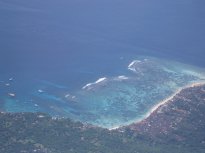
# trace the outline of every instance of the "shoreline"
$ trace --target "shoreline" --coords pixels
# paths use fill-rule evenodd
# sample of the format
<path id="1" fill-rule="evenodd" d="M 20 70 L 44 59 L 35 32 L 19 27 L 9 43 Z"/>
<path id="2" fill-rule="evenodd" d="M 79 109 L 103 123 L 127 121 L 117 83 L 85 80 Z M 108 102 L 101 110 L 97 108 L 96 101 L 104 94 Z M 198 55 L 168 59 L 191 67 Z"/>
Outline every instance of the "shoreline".
<path id="1" fill-rule="evenodd" d="M 157 104 L 153 106 L 149 112 L 145 114 L 144 119 L 143 119 L 140 121 L 138 122 L 140 122 L 146 119 L 147 118 L 155 111 L 161 106 L 166 104 L 167 103 L 171 101 L 169 100 L 171 100 L 178 94 L 183 90 L 189 88 L 197 87 L 200 86 L 205 85 L 205 82 L 194 82 L 196 83 L 192 83 L 180 88 L 177 90 L 172 95 L 161 101 Z"/>
<path id="2" fill-rule="evenodd" d="M 202 82 L 197 82 L 191 83 L 185 86 L 178 89 L 170 96 L 160 101 L 155 105 L 140 119 L 138 119 L 131 123 L 127 125 L 118 126 L 107 129 L 110 130 L 116 130 L 120 128 L 130 126 L 130 125 L 139 123 L 145 120 L 155 112 L 160 106 L 164 105 L 169 102 L 178 94 L 185 89 L 190 88 L 196 87 L 200 86 L 205 85 L 205 81 L 200 81 Z"/>

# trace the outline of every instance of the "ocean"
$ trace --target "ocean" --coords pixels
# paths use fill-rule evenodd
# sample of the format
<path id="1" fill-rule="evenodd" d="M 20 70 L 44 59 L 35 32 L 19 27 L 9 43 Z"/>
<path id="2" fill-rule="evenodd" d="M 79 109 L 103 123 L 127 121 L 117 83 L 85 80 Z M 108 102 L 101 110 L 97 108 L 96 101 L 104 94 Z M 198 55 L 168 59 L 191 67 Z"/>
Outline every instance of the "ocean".
<path id="1" fill-rule="evenodd" d="M 67 117 L 105 127 L 111 128 L 117 126 L 129 124 L 132 121 L 142 117 L 154 104 L 170 95 L 179 88 L 194 81 L 200 81 L 204 79 L 197 74 L 203 75 L 205 64 L 205 56 L 204 52 L 205 48 L 204 40 L 205 36 L 205 12 L 204 8 L 205 4 L 203 0 L 194 1 L 190 0 L 175 1 L 161 0 L 152 1 L 132 0 L 117 0 L 109 1 L 79 0 L 73 1 L 69 0 L 55 1 L 42 0 L 31 1 L 25 0 L 19 1 L 15 0 L 3 1 L 0 1 L 0 44 L 1 48 L 0 53 L 0 107 L 1 111 L 17 112 L 31 112 L 40 111 L 48 113 L 56 117 Z M 157 80 L 150 79 L 153 75 L 155 79 L 165 80 L 164 84 L 157 91 L 151 90 L 154 94 L 149 93 L 149 85 L 155 89 Z M 99 81 L 103 88 L 95 88 L 87 92 L 81 89 L 87 84 L 95 85 Z M 135 64 L 134 68 L 138 73 L 128 70 L 128 65 L 136 59 L 142 62 L 138 70 L 138 64 Z M 136 87 L 145 85 L 144 90 Z M 185 66 L 175 62 L 189 64 Z M 167 72 L 164 68 L 168 68 L 171 72 Z M 119 81 L 119 76 L 124 81 Z M 186 73 L 181 72 L 186 69 Z M 178 80 L 174 79 L 177 75 Z M 170 85 L 166 88 L 168 82 Z M 152 98 L 146 101 L 146 98 Z M 141 76 L 138 76 L 140 71 Z"/>

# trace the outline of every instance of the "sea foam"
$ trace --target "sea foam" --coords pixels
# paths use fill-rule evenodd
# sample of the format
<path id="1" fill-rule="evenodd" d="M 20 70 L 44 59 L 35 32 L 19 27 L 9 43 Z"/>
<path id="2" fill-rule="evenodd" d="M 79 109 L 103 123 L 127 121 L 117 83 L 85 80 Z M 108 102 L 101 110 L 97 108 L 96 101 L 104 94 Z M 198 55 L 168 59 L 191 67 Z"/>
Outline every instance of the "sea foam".
<path id="1" fill-rule="evenodd" d="M 141 63 L 141 61 L 139 60 L 135 60 L 133 61 L 128 65 L 128 69 L 132 71 L 136 72 L 136 64 Z"/>
<path id="2" fill-rule="evenodd" d="M 91 89 L 93 85 L 96 85 L 106 81 L 108 79 L 105 77 L 101 77 L 103 78 L 100 78 L 96 81 L 92 83 L 89 83 L 82 87 L 82 89 L 87 89 L 87 90 Z"/>

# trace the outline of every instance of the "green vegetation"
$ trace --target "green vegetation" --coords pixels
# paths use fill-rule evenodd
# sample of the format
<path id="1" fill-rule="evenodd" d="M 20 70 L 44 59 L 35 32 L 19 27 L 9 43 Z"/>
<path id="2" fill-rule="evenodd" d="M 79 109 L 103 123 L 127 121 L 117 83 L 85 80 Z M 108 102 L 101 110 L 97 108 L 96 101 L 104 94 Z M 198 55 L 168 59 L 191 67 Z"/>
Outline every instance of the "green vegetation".
<path id="1" fill-rule="evenodd" d="M 205 148 L 194 148 L 194 144 L 189 146 L 183 144 L 169 143 L 170 144 L 156 142 L 152 140 L 145 136 L 139 135 L 128 129 L 124 131 L 111 131 L 97 127 L 93 127 L 89 125 L 84 125 L 78 122 L 74 122 L 68 119 L 53 119 L 45 114 L 37 113 L 18 113 L 14 114 L 8 113 L 0 113 L 0 152 L 5 153 L 17 153 L 26 152 L 33 153 L 31 152 L 44 153 L 174 153 L 200 153 L 204 152 Z"/>

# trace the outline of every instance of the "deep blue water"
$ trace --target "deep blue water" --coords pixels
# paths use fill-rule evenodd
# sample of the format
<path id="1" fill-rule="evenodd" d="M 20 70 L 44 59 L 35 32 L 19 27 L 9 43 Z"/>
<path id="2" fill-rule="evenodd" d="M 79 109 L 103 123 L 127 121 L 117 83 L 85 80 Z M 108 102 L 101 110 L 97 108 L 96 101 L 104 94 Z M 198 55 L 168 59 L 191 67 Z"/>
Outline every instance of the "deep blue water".
<path id="1" fill-rule="evenodd" d="M 155 57 L 159 59 L 169 59 L 173 61 L 177 61 L 203 68 L 205 67 L 205 12 L 204 8 L 205 4 L 204 0 L 175 0 L 171 1 L 165 0 L 146 1 L 142 0 L 106 0 L 102 1 L 90 0 L 64 0 L 60 1 L 50 0 L 37 0 L 33 1 L 29 0 L 0 0 L 0 82 L 0 91 L 1 109 L 4 111 L 5 98 L 10 98 L 7 93 L 16 93 L 14 100 L 23 102 L 18 110 L 17 105 L 12 103 L 13 99 L 6 103 L 11 103 L 7 109 L 11 111 L 35 111 L 43 111 L 38 106 L 30 107 L 30 100 L 40 101 L 37 96 L 33 99 L 31 97 L 39 94 L 38 90 L 47 88 L 50 93 L 63 97 L 65 93 L 78 93 L 82 86 L 90 82 L 93 82 L 102 77 L 115 77 L 121 75 L 133 75 L 127 69 L 128 64 L 132 61 L 142 56 Z M 46 103 L 52 102 L 47 94 Z M 10 86 L 4 86 L 9 82 Z M 8 80 L 13 77 L 13 81 Z"/>

